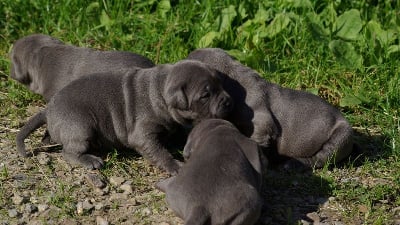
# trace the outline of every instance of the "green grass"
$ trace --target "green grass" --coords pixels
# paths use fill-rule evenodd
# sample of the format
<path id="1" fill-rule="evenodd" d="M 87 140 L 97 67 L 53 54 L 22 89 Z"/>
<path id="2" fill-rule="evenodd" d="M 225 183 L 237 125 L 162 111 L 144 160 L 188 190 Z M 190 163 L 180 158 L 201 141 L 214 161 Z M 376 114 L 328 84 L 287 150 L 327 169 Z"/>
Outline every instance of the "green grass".
<path id="1" fill-rule="evenodd" d="M 27 1 L 2 0 L 0 7 L 0 120 L 12 120 L 13 127 L 18 128 L 19 120 L 25 117 L 26 106 L 45 103 L 39 97 L 9 78 L 10 61 L 8 55 L 13 42 L 19 38 L 34 33 L 45 33 L 56 37 L 69 44 L 100 49 L 111 49 L 132 51 L 148 57 L 157 63 L 172 63 L 185 58 L 190 51 L 200 47 L 220 47 L 228 50 L 245 64 L 255 69 L 266 79 L 290 88 L 307 90 L 319 95 L 340 109 L 359 132 L 356 139 L 364 152 L 360 158 L 347 161 L 339 169 L 360 176 L 360 180 L 343 181 L 337 169 L 321 169 L 314 173 L 327 181 L 333 195 L 348 209 L 342 215 L 347 218 L 360 217 L 365 224 L 388 224 L 393 217 L 389 210 L 400 204 L 400 68 L 399 64 L 400 54 L 400 3 L 396 1 L 347 1 L 268 0 L 261 3 L 253 1 L 224 0 L 220 1 L 138 1 L 106 1 L 70 1 L 66 0 L 54 1 L 41 0 Z M 103 173 L 108 176 L 116 171 L 124 173 L 126 164 L 114 167 L 109 165 Z M 380 184 L 364 184 L 363 179 L 382 179 L 388 182 Z M 358 211 L 357 205 L 366 205 L 369 213 L 363 214 Z M 1 168 L 0 180 L 5 180 L 8 172 Z M 53 200 L 55 204 L 69 201 L 61 197 Z M 116 155 L 111 155 L 111 161 L 119 160 Z M 3 191 L 0 183 L 0 198 Z"/>

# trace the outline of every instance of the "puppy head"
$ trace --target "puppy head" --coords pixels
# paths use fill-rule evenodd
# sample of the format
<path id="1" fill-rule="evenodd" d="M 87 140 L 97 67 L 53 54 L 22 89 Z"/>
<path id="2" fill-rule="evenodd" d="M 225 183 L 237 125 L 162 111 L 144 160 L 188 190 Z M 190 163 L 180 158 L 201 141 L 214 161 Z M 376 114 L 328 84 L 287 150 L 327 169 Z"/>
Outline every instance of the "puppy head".
<path id="1" fill-rule="evenodd" d="M 21 83 L 27 85 L 31 82 L 30 68 L 36 65 L 34 65 L 35 60 L 37 60 L 37 53 L 42 47 L 54 44 L 64 44 L 60 41 L 52 37 L 46 35 L 38 34 L 34 34 L 20 39 L 15 42 L 12 49 L 10 56 L 11 60 L 11 65 L 10 76 Z"/>
<path id="2" fill-rule="evenodd" d="M 173 66 L 167 77 L 164 93 L 165 99 L 170 111 L 176 120 L 184 124 L 188 124 L 199 121 L 206 118 L 225 118 L 233 110 L 233 100 L 222 87 L 222 79 L 220 74 L 203 63 L 197 61 L 183 60 Z"/>
<path id="3" fill-rule="evenodd" d="M 189 159 L 191 154 L 194 150 L 198 148 L 199 145 L 203 144 L 203 140 L 209 135 L 212 135 L 213 131 L 218 128 L 224 127 L 226 129 L 236 129 L 233 124 L 225 120 L 219 119 L 206 119 L 204 120 L 203 120 L 194 127 L 191 131 L 187 139 L 187 141 L 184 147 L 183 154 L 184 159 L 187 160 Z"/>

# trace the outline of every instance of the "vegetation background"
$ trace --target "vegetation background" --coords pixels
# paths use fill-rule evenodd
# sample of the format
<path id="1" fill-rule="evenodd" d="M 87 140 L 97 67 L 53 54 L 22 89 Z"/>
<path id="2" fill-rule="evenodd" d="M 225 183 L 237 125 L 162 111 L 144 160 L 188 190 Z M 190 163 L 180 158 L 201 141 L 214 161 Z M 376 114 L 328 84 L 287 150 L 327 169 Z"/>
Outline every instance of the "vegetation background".
<path id="1" fill-rule="evenodd" d="M 358 221 L 362 224 L 400 224 L 400 62 L 400 0 L 315 0 L 266 0 L 262 1 L 248 0 L 195 1 L 179 0 L 135 0 L 131 1 L 115 0 L 90 1 L 80 0 L 73 1 L 67 0 L 1 0 L 0 7 L 0 132 L 4 144 L 7 138 L 13 142 L 15 135 L 14 130 L 19 128 L 27 117 L 27 109 L 32 106 L 41 106 L 45 104 L 40 97 L 31 93 L 24 87 L 9 78 L 10 61 L 8 54 L 15 40 L 33 33 L 42 33 L 54 36 L 69 44 L 105 50 L 128 50 L 147 56 L 156 63 L 173 63 L 186 57 L 192 50 L 203 47 L 219 47 L 227 50 L 242 62 L 258 71 L 266 80 L 291 88 L 309 91 L 320 96 L 341 110 L 354 127 L 361 155 L 352 158 L 334 168 L 326 168 L 314 171 L 315 175 L 327 181 L 330 195 L 343 207 L 337 212 L 344 221 Z M 8 186 L 5 185 L 10 178 L 10 164 L 2 163 L 0 169 L 0 217 L 7 218 L 7 207 L 10 203 Z M 293 175 L 287 175 L 288 179 L 266 181 L 271 187 L 289 185 Z M 109 165 L 105 173 L 117 173 L 118 169 Z M 15 151 L 14 147 L 9 149 L 0 144 L 0 152 Z M 67 212 L 64 216 L 76 217 L 72 210 Z M 77 201 L 65 197 L 63 201 Z"/>

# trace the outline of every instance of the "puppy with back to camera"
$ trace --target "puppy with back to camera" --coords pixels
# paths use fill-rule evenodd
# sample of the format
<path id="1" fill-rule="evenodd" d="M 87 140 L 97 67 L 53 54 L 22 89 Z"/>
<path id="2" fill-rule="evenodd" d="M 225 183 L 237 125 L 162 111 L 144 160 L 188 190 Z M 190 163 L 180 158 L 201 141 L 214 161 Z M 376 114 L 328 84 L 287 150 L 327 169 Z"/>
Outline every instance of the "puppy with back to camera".
<path id="1" fill-rule="evenodd" d="M 218 119 L 206 119 L 195 126 L 189 135 L 183 154 L 186 161 L 177 175 L 158 182 L 155 187 L 166 193 L 166 200 L 168 204 L 179 217 L 183 219 L 186 225 L 251 225 L 256 223 L 260 215 L 262 204 L 260 193 L 262 181 L 262 164 L 257 143 L 241 134 L 229 121 Z"/>

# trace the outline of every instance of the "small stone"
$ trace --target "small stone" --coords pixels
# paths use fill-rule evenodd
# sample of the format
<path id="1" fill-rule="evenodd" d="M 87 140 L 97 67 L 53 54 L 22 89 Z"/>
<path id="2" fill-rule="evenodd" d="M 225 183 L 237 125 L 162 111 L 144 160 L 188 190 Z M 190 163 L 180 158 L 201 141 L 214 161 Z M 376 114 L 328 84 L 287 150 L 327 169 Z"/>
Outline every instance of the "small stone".
<path id="1" fill-rule="evenodd" d="M 83 202 L 78 202 L 76 206 L 77 210 L 77 214 L 80 215 L 84 212 L 83 206 Z"/>
<path id="2" fill-rule="evenodd" d="M 170 224 L 166 222 L 163 222 L 159 223 L 159 225 L 170 225 Z"/>
<path id="3" fill-rule="evenodd" d="M 97 216 L 96 219 L 96 224 L 99 225 L 108 225 L 109 224 L 107 220 L 99 216 Z"/>
<path id="4" fill-rule="evenodd" d="M 46 154 L 43 153 L 38 155 L 38 160 L 39 164 L 44 165 L 48 165 L 50 161 L 50 157 Z"/>
<path id="5" fill-rule="evenodd" d="M 307 221 L 303 220 L 301 220 L 301 224 L 304 225 L 311 225 L 311 223 Z"/>
<path id="6" fill-rule="evenodd" d="M 89 184 L 90 184 L 96 188 L 102 189 L 103 188 L 107 185 L 106 184 L 103 180 L 100 175 L 96 174 L 88 173 L 90 174 L 86 174 L 85 177 Z"/>
<path id="7" fill-rule="evenodd" d="M 123 177 L 119 177 L 114 176 L 110 177 L 110 180 L 109 180 L 112 185 L 116 186 L 120 186 L 125 180 Z"/>
<path id="8" fill-rule="evenodd" d="M 109 199 L 110 201 L 114 201 L 124 199 L 128 198 L 127 197 L 127 195 L 123 193 L 114 193 L 110 195 Z"/>
<path id="9" fill-rule="evenodd" d="M 97 204 L 93 207 L 97 210 L 101 210 L 105 207 L 103 203 L 99 203 Z"/>
<path id="10" fill-rule="evenodd" d="M 359 205 L 358 207 L 359 211 L 363 213 L 367 213 L 369 210 L 367 206 L 365 205 Z"/>
<path id="11" fill-rule="evenodd" d="M 334 221 L 333 225 L 343 225 L 345 224 L 339 221 Z"/>
<path id="12" fill-rule="evenodd" d="M 87 211 L 89 211 L 93 209 L 94 207 L 93 203 L 92 205 L 91 203 L 87 198 L 82 204 L 83 209 Z"/>
<path id="13" fill-rule="evenodd" d="M 42 212 L 48 209 L 50 207 L 48 205 L 44 204 L 39 204 L 37 207 L 39 212 Z"/>
<path id="14" fill-rule="evenodd" d="M 8 214 L 10 218 L 14 218 L 18 216 L 19 214 L 17 210 L 15 209 L 10 209 L 9 211 L 8 209 Z"/>
<path id="15" fill-rule="evenodd" d="M 133 191 L 132 185 L 128 184 L 124 183 L 126 184 L 122 184 L 120 187 L 120 189 L 124 191 L 124 193 L 129 194 L 131 194 Z"/>
<path id="16" fill-rule="evenodd" d="M 28 199 L 26 197 L 22 196 L 21 196 L 18 194 L 16 192 L 12 198 L 12 202 L 16 205 L 20 205 L 27 202 Z"/>
<path id="17" fill-rule="evenodd" d="M 318 223 L 320 222 L 320 218 L 318 214 L 315 212 L 311 212 L 313 213 L 307 213 L 307 214 L 306 216 L 312 220 L 313 220 L 314 223 Z"/>
<path id="18" fill-rule="evenodd" d="M 399 212 L 400 214 L 400 206 L 394 208 L 391 210 L 395 213 Z"/>
<path id="19" fill-rule="evenodd" d="M 25 212 L 30 214 L 34 213 L 38 211 L 38 208 L 34 205 L 29 203 L 25 205 Z"/>
<path id="20" fill-rule="evenodd" d="M 143 208 L 141 212 L 142 216 L 148 216 L 152 214 L 152 212 L 150 208 L 146 207 L 144 208 Z"/>

